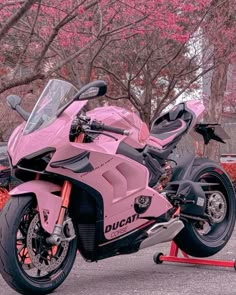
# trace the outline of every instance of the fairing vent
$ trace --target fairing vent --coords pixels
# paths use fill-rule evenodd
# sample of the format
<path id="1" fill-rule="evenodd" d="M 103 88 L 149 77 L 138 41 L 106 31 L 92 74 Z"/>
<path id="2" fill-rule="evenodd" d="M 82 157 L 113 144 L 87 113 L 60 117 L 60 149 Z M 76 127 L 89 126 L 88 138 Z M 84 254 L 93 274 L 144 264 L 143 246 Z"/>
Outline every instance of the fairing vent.
<path id="1" fill-rule="evenodd" d="M 23 159 L 18 163 L 17 168 L 25 170 L 34 172 L 43 173 L 45 170 L 49 162 L 50 161 L 45 161 L 45 159 L 40 158 L 37 158 L 33 159 L 29 159 L 31 160 L 25 159 Z"/>
<path id="2" fill-rule="evenodd" d="M 55 149 L 53 148 L 46 148 L 30 155 L 20 160 L 17 165 L 17 168 L 33 172 L 42 173 L 44 172 L 52 157 L 55 151 Z"/>

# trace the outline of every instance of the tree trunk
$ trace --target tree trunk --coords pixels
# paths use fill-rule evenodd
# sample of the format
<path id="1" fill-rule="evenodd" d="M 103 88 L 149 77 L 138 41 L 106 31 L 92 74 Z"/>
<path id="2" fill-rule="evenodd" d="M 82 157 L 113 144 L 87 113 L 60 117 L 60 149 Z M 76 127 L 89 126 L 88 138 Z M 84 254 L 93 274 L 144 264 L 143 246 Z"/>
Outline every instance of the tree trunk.
<path id="1" fill-rule="evenodd" d="M 229 64 L 230 63 L 226 62 L 221 64 L 213 70 L 213 73 L 211 83 L 211 94 L 209 102 L 208 117 L 209 123 L 221 123 L 221 119 L 223 110 L 223 106 L 224 94 L 226 90 L 227 82 L 227 76 Z M 219 143 L 215 141 L 211 141 L 207 147 L 206 148 L 206 154 L 210 159 L 214 160 L 219 161 L 220 157 L 220 150 Z"/>

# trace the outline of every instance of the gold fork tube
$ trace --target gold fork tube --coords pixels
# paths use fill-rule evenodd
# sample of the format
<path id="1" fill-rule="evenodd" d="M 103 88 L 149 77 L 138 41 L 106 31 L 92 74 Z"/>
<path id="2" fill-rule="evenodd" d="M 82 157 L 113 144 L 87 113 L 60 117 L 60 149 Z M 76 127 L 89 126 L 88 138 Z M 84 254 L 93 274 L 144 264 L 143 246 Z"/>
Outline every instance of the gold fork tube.
<path id="1" fill-rule="evenodd" d="M 62 200 L 62 204 L 59 215 L 57 225 L 62 225 L 64 221 L 65 213 L 69 206 L 70 200 L 70 198 L 72 186 L 70 182 L 66 180 L 66 182 L 65 180 L 62 187 L 61 196 Z M 74 141 L 78 143 L 83 142 L 84 136 L 84 134 L 82 133 L 76 138 L 77 139 Z"/>

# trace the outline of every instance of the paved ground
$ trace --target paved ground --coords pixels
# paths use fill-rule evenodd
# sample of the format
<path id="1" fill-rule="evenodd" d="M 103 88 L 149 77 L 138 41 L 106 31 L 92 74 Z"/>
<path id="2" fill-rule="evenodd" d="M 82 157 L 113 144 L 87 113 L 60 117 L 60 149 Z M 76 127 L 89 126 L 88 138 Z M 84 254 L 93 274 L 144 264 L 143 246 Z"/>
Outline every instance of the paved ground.
<path id="1" fill-rule="evenodd" d="M 158 247 L 154 247 L 143 250 L 133 255 L 121 256 L 108 259 L 95 263 L 90 264 L 83 261 L 79 255 L 70 275 L 61 287 L 54 291 L 54 295 L 134 295 L 192 295 L 236 295 L 236 271 L 232 268 L 227 268 L 207 266 L 197 266 L 182 264 L 175 264 L 166 262 L 161 265 L 154 264 L 152 257 L 156 250 L 167 253 L 169 244 L 163 244 Z M 215 258 L 219 258 L 229 260 L 236 258 L 236 230 L 233 237 L 228 244 Z M 0 277 L 0 295 L 16 295 L 17 293 L 10 289 Z"/>

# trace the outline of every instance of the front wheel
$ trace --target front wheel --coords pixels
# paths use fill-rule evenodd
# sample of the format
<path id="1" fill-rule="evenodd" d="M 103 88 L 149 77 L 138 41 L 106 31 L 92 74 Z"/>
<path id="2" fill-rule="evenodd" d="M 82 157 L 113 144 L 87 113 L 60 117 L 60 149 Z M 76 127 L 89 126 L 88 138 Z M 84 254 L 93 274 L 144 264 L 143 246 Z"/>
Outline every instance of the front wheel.
<path id="1" fill-rule="evenodd" d="M 187 219 L 183 219 L 185 226 L 183 230 L 178 234 L 174 240 L 178 247 L 186 253 L 192 256 L 199 257 L 207 257 L 215 254 L 221 250 L 227 243 L 232 235 L 235 223 L 235 211 L 236 205 L 234 188 L 230 180 L 227 175 L 221 167 L 215 163 L 207 159 L 196 159 L 193 168 L 191 175 L 191 180 L 197 182 L 209 183 L 209 186 L 204 186 L 206 191 L 206 200 L 207 204 L 205 213 L 210 217 L 211 222 Z"/>
<path id="2" fill-rule="evenodd" d="M 24 196 L 22 197 L 12 197 L 1 212 L 0 219 L 0 230 L 1 234 L 0 239 L 0 262 L 1 274 L 10 287 L 23 294 L 48 294 L 62 284 L 72 268 L 76 256 L 77 246 L 77 242 L 76 238 L 71 241 L 63 241 L 57 246 L 51 246 L 45 241 L 49 235 L 42 227 L 40 222 L 39 213 L 37 210 L 37 205 L 32 196 Z"/>

